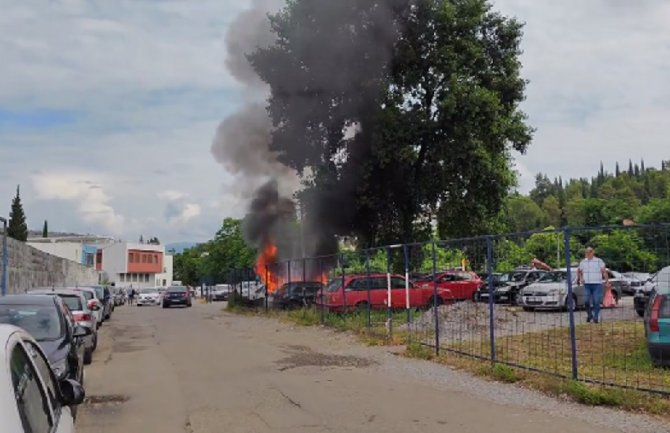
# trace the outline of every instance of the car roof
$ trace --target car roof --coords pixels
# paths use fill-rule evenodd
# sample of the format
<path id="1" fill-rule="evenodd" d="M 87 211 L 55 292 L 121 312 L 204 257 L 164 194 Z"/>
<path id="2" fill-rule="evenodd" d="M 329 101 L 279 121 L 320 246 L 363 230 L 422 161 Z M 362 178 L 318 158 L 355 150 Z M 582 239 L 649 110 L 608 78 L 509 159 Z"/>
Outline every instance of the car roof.
<path id="1" fill-rule="evenodd" d="M 54 301 L 55 295 L 29 295 L 23 294 L 21 295 L 9 295 L 0 297 L 0 304 L 5 305 L 54 305 Z"/>
<path id="2" fill-rule="evenodd" d="M 32 295 L 42 294 L 46 295 L 53 294 L 60 295 L 83 296 L 80 291 L 75 290 L 77 289 L 61 288 L 54 289 L 41 289 L 31 290 L 27 293 Z"/>

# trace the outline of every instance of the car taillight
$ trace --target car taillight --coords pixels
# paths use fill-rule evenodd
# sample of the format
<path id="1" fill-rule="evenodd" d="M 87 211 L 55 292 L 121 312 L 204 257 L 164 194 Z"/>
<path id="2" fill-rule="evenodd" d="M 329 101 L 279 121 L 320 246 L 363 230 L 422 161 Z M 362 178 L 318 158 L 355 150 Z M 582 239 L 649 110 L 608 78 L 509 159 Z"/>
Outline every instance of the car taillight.
<path id="1" fill-rule="evenodd" d="M 660 328 L 659 327 L 659 319 L 660 311 L 663 301 L 663 296 L 658 295 L 654 299 L 654 301 L 651 308 L 650 315 L 649 328 L 651 332 L 659 332 Z"/>
<path id="2" fill-rule="evenodd" d="M 87 313 L 85 313 L 81 315 L 81 321 L 91 321 L 92 319 L 92 318 L 91 314 Z"/>

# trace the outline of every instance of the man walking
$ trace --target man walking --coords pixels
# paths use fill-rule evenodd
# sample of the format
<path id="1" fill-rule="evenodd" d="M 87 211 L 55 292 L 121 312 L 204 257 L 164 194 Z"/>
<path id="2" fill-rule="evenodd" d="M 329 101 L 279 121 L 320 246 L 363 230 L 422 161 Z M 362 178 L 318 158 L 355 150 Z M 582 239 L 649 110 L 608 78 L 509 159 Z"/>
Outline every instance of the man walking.
<path id="1" fill-rule="evenodd" d="M 586 250 L 585 257 L 580 263 L 577 273 L 577 284 L 584 284 L 586 297 L 585 304 L 587 311 L 587 322 L 593 321 L 599 324 L 599 317 L 601 301 L 603 296 L 603 279 L 605 284 L 609 283 L 608 273 L 604 261 L 596 256 L 593 248 L 589 246 Z"/>

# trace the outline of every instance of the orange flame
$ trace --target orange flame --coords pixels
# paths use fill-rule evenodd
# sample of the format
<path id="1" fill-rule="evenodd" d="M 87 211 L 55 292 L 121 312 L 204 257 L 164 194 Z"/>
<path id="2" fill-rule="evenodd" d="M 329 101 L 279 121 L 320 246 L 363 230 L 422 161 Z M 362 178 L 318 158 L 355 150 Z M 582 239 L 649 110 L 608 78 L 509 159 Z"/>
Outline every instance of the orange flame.
<path id="1" fill-rule="evenodd" d="M 270 240 L 265 246 L 260 255 L 258 256 L 255 268 L 256 273 L 261 279 L 267 287 L 268 293 L 273 294 L 283 283 L 283 279 L 277 274 L 272 272 L 273 264 L 276 263 L 277 255 L 277 246 Z"/>

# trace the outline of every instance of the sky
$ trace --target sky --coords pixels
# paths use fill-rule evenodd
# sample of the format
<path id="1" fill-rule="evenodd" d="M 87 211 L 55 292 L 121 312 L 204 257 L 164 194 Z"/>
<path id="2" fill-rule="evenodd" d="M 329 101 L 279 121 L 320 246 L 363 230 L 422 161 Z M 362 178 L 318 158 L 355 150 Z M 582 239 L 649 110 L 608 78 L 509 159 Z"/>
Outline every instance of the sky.
<path id="1" fill-rule="evenodd" d="M 164 242 L 206 240 L 212 237 L 225 216 L 240 217 L 245 213 L 244 187 L 213 158 L 210 149 L 219 123 L 246 101 L 243 87 L 226 72 L 224 37 L 229 24 L 252 0 L 0 0 L 0 213 L 6 214 L 18 183 L 30 228 L 39 230 L 46 218 L 52 230 L 110 235 L 129 240 L 156 236 Z M 666 139 L 670 130 L 670 25 L 670 2 L 659 0 L 605 0 L 542 2 L 535 0 L 495 0 L 494 9 L 525 22 L 522 63 L 524 76 L 529 82 L 523 108 L 536 132 L 526 156 L 514 154 L 521 192 L 531 189 L 537 171 L 564 178 L 593 176 L 601 161 L 612 171 L 615 163 L 644 159 L 647 166 L 660 166 L 661 159 L 670 159 Z"/>

